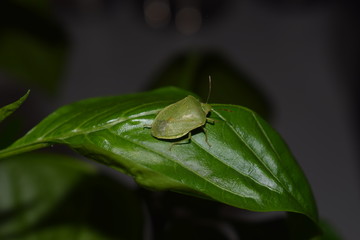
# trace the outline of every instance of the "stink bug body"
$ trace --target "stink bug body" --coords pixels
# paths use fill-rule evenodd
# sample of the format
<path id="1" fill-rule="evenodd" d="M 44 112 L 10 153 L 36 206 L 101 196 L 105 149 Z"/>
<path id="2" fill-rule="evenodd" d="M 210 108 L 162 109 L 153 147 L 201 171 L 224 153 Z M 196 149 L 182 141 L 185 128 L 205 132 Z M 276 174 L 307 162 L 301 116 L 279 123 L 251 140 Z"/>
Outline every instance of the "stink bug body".
<path id="1" fill-rule="evenodd" d="M 197 128 L 202 127 L 206 124 L 206 122 L 214 123 L 214 120 L 207 118 L 207 116 L 211 109 L 210 105 L 206 103 L 202 103 L 193 96 L 190 95 L 177 102 L 166 107 L 159 112 L 151 126 L 151 134 L 155 137 L 159 139 L 177 139 L 182 137 L 188 135 L 187 139 L 191 139 L 191 131 Z M 206 137 L 206 131 L 205 134 Z"/>

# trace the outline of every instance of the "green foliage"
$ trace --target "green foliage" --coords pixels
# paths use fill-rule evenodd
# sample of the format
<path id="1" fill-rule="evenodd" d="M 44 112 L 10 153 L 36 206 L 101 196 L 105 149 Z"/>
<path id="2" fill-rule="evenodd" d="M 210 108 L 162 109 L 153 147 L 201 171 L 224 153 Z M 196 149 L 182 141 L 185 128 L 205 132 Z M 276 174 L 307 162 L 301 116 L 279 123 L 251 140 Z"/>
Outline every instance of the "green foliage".
<path id="1" fill-rule="evenodd" d="M 78 102 L 62 107 L 47 117 L 27 134 L 6 149 L 0 151 L 0 158 L 51 145 L 55 143 L 64 144 L 97 161 L 132 176 L 141 185 L 148 188 L 160 190 L 171 190 L 214 200 L 240 208 L 256 211 L 285 211 L 303 214 L 315 224 L 317 220 L 317 211 L 310 187 L 303 173 L 283 140 L 264 120 L 251 110 L 235 105 L 211 104 L 213 108 L 210 115 L 215 121 L 214 125 L 206 124 L 209 146 L 205 141 L 204 134 L 200 131 L 194 131 L 191 143 L 175 146 L 170 150 L 171 141 L 155 139 L 146 127 L 150 126 L 157 113 L 166 106 L 183 98 L 192 93 L 175 88 L 162 88 L 154 91 L 129 95 L 89 99 Z"/>
<path id="2" fill-rule="evenodd" d="M 111 240 L 125 239 L 123 240 L 140 239 L 142 235 L 142 216 L 141 203 L 134 193 L 108 177 L 98 174 L 94 167 L 84 162 L 76 161 L 68 157 L 51 154 L 28 154 L 0 160 L 0 187 L 1 191 L 0 204 L 0 239 L 5 240 L 15 239 L 20 240 L 32 239 L 45 240 L 51 239 L 58 240 L 68 239 Z"/>

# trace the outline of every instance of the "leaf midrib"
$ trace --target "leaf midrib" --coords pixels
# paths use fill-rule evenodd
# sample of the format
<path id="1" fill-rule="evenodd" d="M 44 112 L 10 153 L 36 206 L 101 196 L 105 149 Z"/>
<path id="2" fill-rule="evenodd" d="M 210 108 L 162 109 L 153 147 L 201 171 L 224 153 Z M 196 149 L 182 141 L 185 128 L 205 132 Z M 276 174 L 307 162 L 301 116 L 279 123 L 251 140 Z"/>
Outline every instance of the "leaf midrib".
<path id="1" fill-rule="evenodd" d="M 149 105 L 159 104 L 164 103 L 168 103 L 168 101 L 160 100 L 162 101 L 154 101 L 150 103 L 141 104 L 122 112 L 121 116 L 119 116 L 117 121 L 112 122 L 108 124 L 102 125 L 96 128 L 92 128 L 86 131 L 87 130 L 76 132 L 74 133 L 76 134 L 68 134 L 64 136 L 59 136 L 55 138 L 60 139 L 64 139 L 72 137 L 83 134 L 86 134 L 102 130 L 108 128 L 110 128 L 115 125 L 128 120 L 137 118 L 138 117 L 151 115 L 157 113 L 163 107 L 144 112 L 141 112 L 137 114 L 126 117 L 123 116 L 128 112 L 143 108 Z M 49 141 L 49 139 L 46 139 L 46 135 L 48 135 L 55 130 L 66 123 L 74 119 L 82 113 L 80 112 L 73 117 L 68 119 L 60 124 L 49 130 L 41 136 L 42 137 L 37 138 L 37 142 L 45 140 L 45 141 Z M 104 112 L 99 113 L 91 118 L 81 123 L 82 124 L 73 129 L 74 130 L 81 126 L 100 115 L 105 114 L 110 111 L 119 106 L 115 106 Z M 68 112 L 64 114 L 69 114 L 69 112 Z M 50 137 L 53 138 L 55 137 Z"/>

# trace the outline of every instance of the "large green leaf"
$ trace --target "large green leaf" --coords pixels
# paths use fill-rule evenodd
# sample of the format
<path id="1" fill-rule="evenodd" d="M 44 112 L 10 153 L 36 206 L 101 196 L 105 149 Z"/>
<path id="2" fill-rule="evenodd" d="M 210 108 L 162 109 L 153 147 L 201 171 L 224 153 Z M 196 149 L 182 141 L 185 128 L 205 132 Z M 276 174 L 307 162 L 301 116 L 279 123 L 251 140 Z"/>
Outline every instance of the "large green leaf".
<path id="1" fill-rule="evenodd" d="M 133 192 L 108 177 L 98 174 L 94 167 L 84 162 L 77 161 L 68 157 L 51 154 L 27 154 L 5 159 L 0 162 L 0 239 L 4 240 L 11 239 L 23 240 L 30 239 L 46 240 L 50 239 L 57 240 L 70 239 L 74 240 L 81 239 L 97 240 L 140 239 L 142 234 L 142 217 L 141 204 Z"/>
<path id="2" fill-rule="evenodd" d="M 3 157 L 57 143 L 64 144 L 95 160 L 133 176 L 138 183 L 146 187 L 161 190 L 169 189 L 212 199 L 234 206 L 254 211 L 286 211 L 304 214 L 315 222 L 317 221 L 317 211 L 310 187 L 302 171 L 279 134 L 254 112 L 241 106 L 220 104 L 212 104 L 211 118 L 216 120 L 214 125 L 206 124 L 209 146 L 202 131 L 194 131 L 191 143 L 172 146 L 172 142 L 155 139 L 148 128 L 159 110 L 170 104 L 187 96 L 189 92 L 175 88 L 163 88 L 151 92 L 120 96 L 88 99 L 62 107 L 46 118 L 26 135 L 8 148 L 0 152 L 0 157 Z"/>

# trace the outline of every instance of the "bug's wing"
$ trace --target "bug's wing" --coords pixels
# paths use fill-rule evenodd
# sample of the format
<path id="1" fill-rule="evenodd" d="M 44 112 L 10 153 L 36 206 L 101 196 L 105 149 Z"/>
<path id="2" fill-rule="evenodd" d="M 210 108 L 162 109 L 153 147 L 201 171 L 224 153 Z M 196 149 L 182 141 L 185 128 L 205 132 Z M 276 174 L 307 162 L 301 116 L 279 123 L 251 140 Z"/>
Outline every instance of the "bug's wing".
<path id="1" fill-rule="evenodd" d="M 203 125 L 200 121 L 193 120 L 189 121 L 179 120 L 172 120 L 167 122 L 165 127 L 164 130 L 165 133 L 163 137 L 164 138 L 172 139 L 181 137 L 189 133 L 190 131 L 195 129 Z"/>

